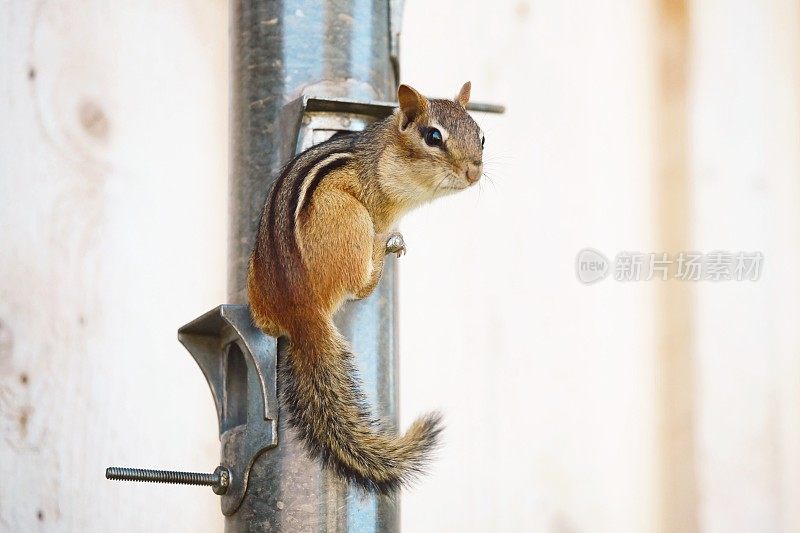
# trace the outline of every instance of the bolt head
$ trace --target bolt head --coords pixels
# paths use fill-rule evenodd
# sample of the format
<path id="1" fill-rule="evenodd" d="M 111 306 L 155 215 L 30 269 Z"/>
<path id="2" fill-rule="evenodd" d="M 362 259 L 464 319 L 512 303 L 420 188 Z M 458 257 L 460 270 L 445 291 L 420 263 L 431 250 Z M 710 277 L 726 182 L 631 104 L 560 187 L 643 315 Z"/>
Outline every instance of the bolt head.
<path id="1" fill-rule="evenodd" d="M 213 492 L 218 495 L 222 495 L 226 493 L 231 481 L 231 471 L 227 468 L 222 466 L 218 466 L 215 470 L 215 475 L 219 476 L 219 483 L 212 487 Z"/>

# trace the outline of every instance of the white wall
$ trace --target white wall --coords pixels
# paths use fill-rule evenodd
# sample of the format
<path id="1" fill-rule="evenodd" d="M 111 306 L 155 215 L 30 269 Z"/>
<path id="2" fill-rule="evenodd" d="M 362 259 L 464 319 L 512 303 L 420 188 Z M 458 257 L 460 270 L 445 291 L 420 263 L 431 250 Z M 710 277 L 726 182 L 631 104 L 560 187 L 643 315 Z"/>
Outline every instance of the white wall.
<path id="1" fill-rule="evenodd" d="M 0 13 L 0 357 L 0 531 L 220 531 L 219 499 L 208 489 L 114 483 L 104 480 L 104 469 L 112 464 L 208 470 L 218 464 L 217 430 L 212 399 L 199 369 L 176 339 L 176 327 L 223 300 L 225 273 L 226 78 L 227 2 L 79 2 L 3 2 Z"/>
<path id="2" fill-rule="evenodd" d="M 697 468 L 700 499 L 699 526 L 703 532 L 800 531 L 800 341 L 798 330 L 800 319 L 798 273 L 800 269 L 800 23 L 800 6 L 795 2 L 777 0 L 768 2 L 697 2 L 692 11 L 695 41 L 692 138 L 695 211 L 694 242 L 699 249 L 760 250 L 765 256 L 762 280 L 756 283 L 700 284 L 696 290 L 697 436 Z"/>
<path id="3" fill-rule="evenodd" d="M 427 408 L 443 408 L 448 425 L 441 459 L 432 466 L 432 474 L 403 496 L 403 522 L 406 532 L 469 531 L 647 532 L 653 520 L 653 397 L 652 294 L 647 284 L 627 286 L 609 280 L 589 288 L 578 283 L 574 268 L 576 253 L 587 245 L 610 252 L 628 249 L 650 249 L 650 81 L 648 11 L 642 2 L 616 2 L 614 10 L 601 3 L 497 2 L 488 17 L 485 2 L 411 2 L 406 7 L 402 48 L 402 79 L 430 93 L 449 97 L 466 78 L 473 81 L 473 99 L 507 104 L 505 117 L 477 116 L 486 133 L 487 181 L 478 189 L 424 208 L 401 224 L 410 252 L 400 261 L 401 413 L 405 424 Z"/>
<path id="4" fill-rule="evenodd" d="M 447 418 L 446 442 L 430 473 L 402 496 L 403 526 L 407 532 L 800 532 L 800 341 L 797 273 L 800 268 L 800 6 L 791 0 L 691 2 L 671 24 L 686 25 L 684 36 L 662 18 L 680 2 L 444 1 L 408 0 L 403 22 L 402 79 L 432 95 L 451 96 L 467 78 L 473 81 L 473 99 L 507 104 L 506 116 L 478 116 L 487 137 L 487 174 L 480 188 L 423 208 L 401 225 L 409 248 L 400 270 L 401 409 L 404 425 L 426 409 L 443 409 Z M 5 2 L 0 11 L 0 395 L 0 531 L 221 531 L 218 498 L 206 489 L 112 483 L 103 479 L 104 467 L 114 464 L 207 470 L 219 460 L 213 404 L 200 372 L 175 338 L 176 327 L 224 300 L 227 73 L 227 1 L 117 2 L 74 0 L 67 2 Z M 753 283 L 691 284 L 679 299 L 673 282 L 579 284 L 574 273 L 575 253 L 588 245 L 612 256 L 623 250 L 665 251 L 664 229 L 683 224 L 687 249 L 764 252 L 763 279 Z M 684 43 L 686 87 L 662 84 L 672 38 Z M 666 202 L 673 162 L 688 185 Z M 664 324 L 676 312 L 688 315 L 686 331 Z M 674 162 L 671 141 L 687 140 Z"/>
<path id="5" fill-rule="evenodd" d="M 410 250 L 401 265 L 401 404 L 404 423 L 428 408 L 443 407 L 449 423 L 444 450 L 432 473 L 403 497 L 403 521 L 406 531 L 798 532 L 800 344 L 797 334 L 800 206 L 800 79 L 798 9 L 797 2 L 691 2 L 682 14 L 679 2 L 492 2 L 411 2 L 406 7 L 403 40 L 403 79 L 430 93 L 450 96 L 464 79 L 472 79 L 474 98 L 508 105 L 505 117 L 478 117 L 487 133 L 490 184 L 410 216 L 402 228 Z M 766 270 L 758 283 L 697 283 L 688 288 L 688 299 L 668 297 L 680 289 L 674 282 L 621 284 L 610 279 L 589 288 L 578 283 L 573 272 L 576 251 L 588 245 L 612 255 L 624 250 L 679 252 L 663 246 L 677 240 L 691 250 L 763 251 Z M 667 58 L 679 59 L 685 45 L 687 82 L 684 95 Z M 673 181 L 689 180 L 688 193 L 665 200 L 659 195 L 673 192 Z M 685 146 L 674 154 L 664 145 L 677 135 L 685 135 Z M 687 329 L 675 328 L 674 313 L 689 313 Z M 689 176 L 669 175 L 686 164 Z M 687 223 L 686 236 L 669 228 Z"/>

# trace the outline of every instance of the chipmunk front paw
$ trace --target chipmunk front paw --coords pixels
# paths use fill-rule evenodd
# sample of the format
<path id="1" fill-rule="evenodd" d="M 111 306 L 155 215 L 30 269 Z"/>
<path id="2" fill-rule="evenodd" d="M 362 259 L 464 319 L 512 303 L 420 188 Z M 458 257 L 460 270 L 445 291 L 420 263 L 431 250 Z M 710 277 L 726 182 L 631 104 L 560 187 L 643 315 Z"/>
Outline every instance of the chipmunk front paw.
<path id="1" fill-rule="evenodd" d="M 407 250 L 402 234 L 399 232 L 392 232 L 388 237 L 386 243 L 386 254 L 395 253 L 397 257 L 399 257 L 405 254 Z"/>

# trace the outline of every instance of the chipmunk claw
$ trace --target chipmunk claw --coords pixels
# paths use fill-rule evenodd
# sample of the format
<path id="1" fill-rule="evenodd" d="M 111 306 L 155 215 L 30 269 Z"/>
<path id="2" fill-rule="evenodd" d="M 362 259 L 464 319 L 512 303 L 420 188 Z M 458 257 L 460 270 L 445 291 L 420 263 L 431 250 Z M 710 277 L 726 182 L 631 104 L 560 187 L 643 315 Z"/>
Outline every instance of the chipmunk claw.
<path id="1" fill-rule="evenodd" d="M 398 232 L 394 232 L 387 237 L 386 246 L 386 254 L 395 253 L 397 257 L 400 257 L 406 253 L 407 249 L 402 234 Z"/>

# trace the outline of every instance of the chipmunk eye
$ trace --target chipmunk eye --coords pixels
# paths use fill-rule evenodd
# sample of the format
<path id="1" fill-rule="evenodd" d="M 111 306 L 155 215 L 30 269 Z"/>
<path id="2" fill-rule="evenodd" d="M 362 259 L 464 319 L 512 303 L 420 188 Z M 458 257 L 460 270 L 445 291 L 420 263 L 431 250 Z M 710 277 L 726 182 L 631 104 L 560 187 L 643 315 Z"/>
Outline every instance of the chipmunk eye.
<path id="1" fill-rule="evenodd" d="M 433 147 L 442 145 L 443 139 L 441 132 L 435 128 L 429 128 L 425 134 L 425 141 L 428 145 Z"/>

